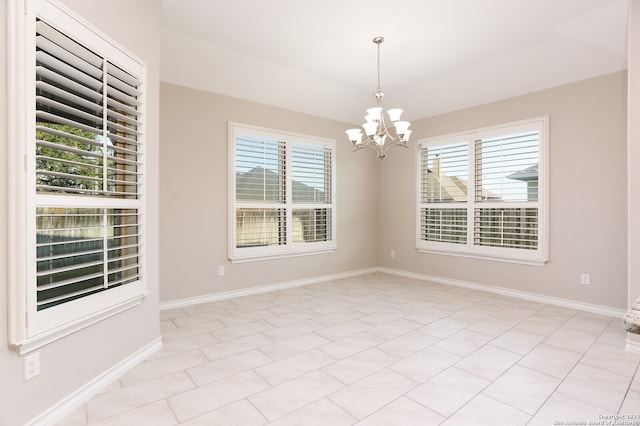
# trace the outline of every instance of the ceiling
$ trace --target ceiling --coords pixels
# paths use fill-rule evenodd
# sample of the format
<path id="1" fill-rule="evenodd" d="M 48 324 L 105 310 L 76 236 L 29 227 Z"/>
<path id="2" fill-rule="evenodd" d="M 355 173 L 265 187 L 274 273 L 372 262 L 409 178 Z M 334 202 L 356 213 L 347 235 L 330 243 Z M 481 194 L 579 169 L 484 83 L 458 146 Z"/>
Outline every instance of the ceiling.
<path id="1" fill-rule="evenodd" d="M 374 105 L 371 95 L 377 87 L 376 46 L 371 40 L 376 36 L 384 36 L 386 40 L 381 46 L 381 87 L 386 94 L 385 107 L 403 107 L 406 119 L 413 120 L 519 95 L 625 69 L 627 60 L 627 0 L 327 0 L 317 1 L 293 0 L 162 0 L 162 23 L 161 80 L 351 123 L 363 122 L 364 109 Z"/>

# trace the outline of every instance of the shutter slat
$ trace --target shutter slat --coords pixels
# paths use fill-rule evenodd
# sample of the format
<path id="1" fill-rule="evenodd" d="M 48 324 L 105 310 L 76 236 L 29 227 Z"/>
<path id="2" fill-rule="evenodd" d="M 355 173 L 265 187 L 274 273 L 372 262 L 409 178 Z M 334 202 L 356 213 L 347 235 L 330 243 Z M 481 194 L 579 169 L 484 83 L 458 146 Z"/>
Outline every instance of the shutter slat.
<path id="1" fill-rule="evenodd" d="M 119 285 L 131 282 L 134 282 L 141 278 L 141 274 L 131 274 L 133 275 L 128 275 L 123 278 L 118 279 L 114 280 L 110 278 L 110 279 L 107 286 L 112 287 Z"/>
<path id="2" fill-rule="evenodd" d="M 97 291 L 104 289 L 104 286 L 94 286 L 89 288 L 78 291 L 70 292 L 58 297 L 48 298 L 43 301 L 38 301 L 37 305 L 39 308 L 45 305 L 52 304 L 57 304 L 61 302 L 65 301 L 69 299 L 77 298 L 84 295 L 88 295 Z"/>
<path id="3" fill-rule="evenodd" d="M 76 271 L 90 267 L 102 265 L 104 261 L 100 260 L 98 261 L 90 262 L 79 264 L 61 267 L 48 269 L 41 272 L 37 272 L 35 276 L 46 276 Z M 79 257 L 79 255 L 75 253 L 74 257 Z M 44 286 L 40 286 L 44 289 L 49 289 Z M 60 285 L 60 282 L 56 283 Z M 48 288 L 53 288 L 52 286 Z"/>
<path id="4" fill-rule="evenodd" d="M 110 134 L 114 134 L 113 129 L 117 131 L 123 132 L 128 134 L 129 135 L 134 136 L 138 136 L 142 134 L 137 129 L 137 128 L 125 126 L 126 125 L 116 123 L 112 121 L 107 121 L 106 124 L 110 132 Z"/>
<path id="5" fill-rule="evenodd" d="M 123 256 L 118 258 L 113 259 L 109 259 L 108 264 L 108 273 L 111 274 L 123 272 L 127 271 L 136 270 L 140 267 L 137 261 L 139 256 L 137 253 L 134 255 Z M 126 262 L 132 260 L 136 262 L 132 264 Z"/>
<path id="6" fill-rule="evenodd" d="M 128 178 L 135 176 L 142 176 L 142 172 L 141 174 L 137 169 L 129 170 L 122 168 L 124 169 L 118 169 L 110 167 L 108 167 L 107 170 L 107 176 L 112 176 L 115 174 L 119 174 L 124 175 L 121 177 Z M 127 179 L 123 179 L 124 182 L 128 182 L 131 183 L 131 181 Z M 121 165 L 127 164 L 123 161 Z M 137 163 L 136 163 L 131 162 L 135 165 L 137 165 Z M 112 179 L 114 178 L 108 177 L 108 179 Z M 125 167 L 127 166 L 122 166 Z"/>
<path id="7" fill-rule="evenodd" d="M 118 91 L 134 98 L 134 99 L 142 95 L 142 91 L 135 87 L 139 85 L 139 81 L 133 86 L 119 79 L 111 74 L 111 67 L 109 67 L 109 71 L 107 75 L 107 81 L 108 85 L 118 90 Z"/>
<path id="8" fill-rule="evenodd" d="M 101 176 L 93 177 L 95 176 L 88 176 L 77 174 L 66 173 L 39 169 L 35 172 L 40 175 L 47 175 L 60 178 L 69 179 L 78 179 L 99 182 L 103 181 Z"/>
<path id="9" fill-rule="evenodd" d="M 42 50 L 62 61 L 76 68 L 98 80 L 102 78 L 101 62 L 96 65 L 90 63 L 56 44 L 50 40 L 42 36 L 38 36 L 36 39 L 36 46 Z"/>
<path id="10" fill-rule="evenodd" d="M 102 254 L 104 250 L 100 249 L 101 250 L 80 251 L 61 255 L 41 256 L 38 257 L 38 263 L 43 262 L 47 262 L 55 260 L 59 260 L 68 259 L 75 257 L 79 257 L 89 255 Z M 82 242 L 86 242 L 86 240 L 82 240 Z M 42 247 L 45 245 L 41 245 L 38 247 Z M 96 241 L 102 241 L 101 239 Z"/>
<path id="11" fill-rule="evenodd" d="M 59 74 L 42 66 L 36 66 L 36 75 L 57 84 L 58 86 L 66 88 L 75 93 L 96 101 L 102 101 L 103 95 L 95 90 L 74 81 L 61 74 Z"/>
<path id="12" fill-rule="evenodd" d="M 120 144 L 116 145 L 113 145 L 113 148 L 117 150 L 120 149 L 124 149 L 124 145 L 138 146 L 142 144 L 136 140 L 122 136 L 124 135 L 115 134 L 109 131 L 108 134 L 108 138 L 113 141 Z"/>
<path id="13" fill-rule="evenodd" d="M 125 115 L 111 109 L 107 109 L 107 114 L 109 118 L 124 122 L 130 125 L 137 126 L 139 126 L 141 123 L 137 120 L 135 116 L 133 116 Z"/>
<path id="14" fill-rule="evenodd" d="M 89 274 L 81 276 L 81 280 L 76 277 L 55 282 L 55 283 L 43 285 L 37 285 L 37 292 L 42 292 L 46 290 L 56 289 L 74 284 L 80 281 L 87 281 L 92 279 L 99 278 L 103 277 L 103 272 Z M 96 266 L 94 265 L 88 265 L 91 266 Z"/>
<path id="15" fill-rule="evenodd" d="M 58 136 L 65 139 L 70 139 L 75 141 L 92 145 L 98 147 L 102 147 L 102 143 L 96 140 L 87 138 L 60 130 L 54 128 L 48 127 L 41 125 L 36 125 L 36 131 L 43 132 L 52 135 Z M 38 145 L 48 146 L 52 148 L 57 148 L 62 147 L 67 148 L 69 146 L 53 142 L 46 141 L 39 139 L 36 141 Z M 84 149 L 80 151 L 85 152 Z"/>
<path id="16" fill-rule="evenodd" d="M 107 104 L 109 108 L 109 111 L 113 111 L 118 112 L 125 113 L 131 116 L 138 117 L 142 116 L 142 112 L 128 105 L 122 103 L 112 98 L 107 98 Z"/>
<path id="17" fill-rule="evenodd" d="M 112 97 L 118 101 L 128 105 L 139 106 L 143 103 L 134 97 L 127 94 L 113 87 L 109 87 L 108 94 Z"/>
<path id="18" fill-rule="evenodd" d="M 98 164 L 92 164 L 87 162 L 83 163 L 74 161 L 66 160 L 44 156 L 36 155 L 36 163 L 40 162 L 40 161 L 49 163 L 60 164 L 75 167 L 80 167 L 84 168 L 93 169 L 98 173 L 102 168 L 102 166 Z M 48 170 L 44 169 L 36 168 L 37 174 L 45 174 L 49 172 Z M 76 176 L 83 176 L 81 175 L 73 175 Z M 100 158 L 99 156 L 96 157 Z"/>
<path id="19" fill-rule="evenodd" d="M 85 157 L 100 158 L 103 156 L 101 152 L 94 152 L 65 145 L 38 140 L 36 143 L 36 147 L 45 147 L 60 151 L 72 153 L 81 156 Z M 55 157 L 38 156 L 43 159 L 50 159 L 56 161 L 64 161 L 59 158 Z M 70 163 L 80 165 L 89 163 L 71 162 Z"/>
<path id="20" fill-rule="evenodd" d="M 36 54 L 36 60 L 50 69 L 82 84 L 96 91 L 100 90 L 102 86 L 102 81 L 91 76 L 59 60 L 43 51 L 38 51 Z"/>
<path id="21" fill-rule="evenodd" d="M 123 70 L 110 62 L 108 62 L 108 71 L 109 75 L 113 76 L 119 80 L 124 82 L 128 85 L 132 87 L 139 87 L 143 85 L 139 78 Z"/>
<path id="22" fill-rule="evenodd" d="M 92 114 L 85 112 L 67 104 L 64 104 L 48 98 L 41 96 L 36 96 L 36 102 L 47 107 L 49 107 L 74 116 L 76 119 L 80 118 L 98 124 L 102 124 L 102 117 Z"/>
<path id="23" fill-rule="evenodd" d="M 41 91 L 46 92 L 61 98 L 65 100 L 91 110 L 97 113 L 102 114 L 103 109 L 102 105 L 88 100 L 82 97 L 76 95 L 68 91 L 59 88 L 43 81 L 37 81 L 36 84 L 36 89 Z"/>
<path id="24" fill-rule="evenodd" d="M 36 23 L 36 32 L 46 37 L 57 45 L 62 47 L 68 51 L 81 58 L 96 67 L 100 67 L 103 61 L 101 57 L 84 47 L 75 41 L 64 35 L 43 21 L 39 20 Z"/>
<path id="25" fill-rule="evenodd" d="M 61 117 L 57 115 L 42 111 L 37 111 L 36 116 L 37 118 L 54 123 L 71 126 L 81 130 L 84 130 L 88 132 L 92 132 L 99 136 L 99 128 L 89 126 L 79 122 Z"/>

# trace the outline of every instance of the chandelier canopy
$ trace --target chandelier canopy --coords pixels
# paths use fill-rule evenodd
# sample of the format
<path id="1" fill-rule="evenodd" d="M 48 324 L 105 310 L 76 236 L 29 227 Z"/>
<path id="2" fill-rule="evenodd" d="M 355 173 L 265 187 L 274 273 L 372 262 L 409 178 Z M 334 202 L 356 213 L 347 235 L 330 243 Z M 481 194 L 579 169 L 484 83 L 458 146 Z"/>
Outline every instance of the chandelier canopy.
<path id="1" fill-rule="evenodd" d="M 394 146 L 402 146 L 407 148 L 407 142 L 411 133 L 409 129 L 410 123 L 406 121 L 399 121 L 403 110 L 398 108 L 389 109 L 387 113 L 390 124 L 387 124 L 382 107 L 384 94 L 382 91 L 380 81 L 380 44 L 384 42 L 384 37 L 378 36 L 373 39 L 373 43 L 377 44 L 377 78 L 378 86 L 376 92 L 372 94 L 376 101 L 376 107 L 367 109 L 365 118 L 366 122 L 362 125 L 366 139 L 363 140 L 363 136 L 362 129 L 358 128 L 346 130 L 347 135 L 353 146 L 355 151 L 364 148 L 371 148 L 376 150 L 378 159 L 384 159 L 388 150 Z"/>

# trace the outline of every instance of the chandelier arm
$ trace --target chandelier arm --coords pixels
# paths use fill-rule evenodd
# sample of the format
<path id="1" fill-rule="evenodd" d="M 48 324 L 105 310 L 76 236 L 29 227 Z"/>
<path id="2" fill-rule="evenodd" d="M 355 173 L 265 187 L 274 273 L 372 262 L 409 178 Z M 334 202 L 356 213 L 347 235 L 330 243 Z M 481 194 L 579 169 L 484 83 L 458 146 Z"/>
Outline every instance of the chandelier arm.
<path id="1" fill-rule="evenodd" d="M 378 144 L 376 144 L 373 140 L 369 140 L 367 141 L 362 143 L 354 147 L 354 152 L 365 148 L 369 148 L 374 150 L 379 153 L 378 154 L 379 156 L 383 154 L 381 149 Z"/>
<path id="2" fill-rule="evenodd" d="M 398 140 L 388 144 L 386 144 L 382 150 L 383 157 L 384 156 L 386 156 L 387 151 L 393 147 L 398 146 L 398 147 L 402 147 L 407 149 L 410 147 L 405 143 L 401 142 Z"/>

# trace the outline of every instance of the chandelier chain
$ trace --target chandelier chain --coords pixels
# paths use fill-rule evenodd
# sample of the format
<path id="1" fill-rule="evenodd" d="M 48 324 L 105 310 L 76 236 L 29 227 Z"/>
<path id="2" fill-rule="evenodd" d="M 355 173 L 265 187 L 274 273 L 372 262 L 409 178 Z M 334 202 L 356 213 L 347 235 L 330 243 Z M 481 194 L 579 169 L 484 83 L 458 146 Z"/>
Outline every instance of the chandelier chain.
<path id="1" fill-rule="evenodd" d="M 382 89 L 381 88 L 381 75 L 380 56 L 380 46 L 381 42 L 378 42 L 377 45 L 377 90 L 379 93 Z"/>

